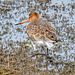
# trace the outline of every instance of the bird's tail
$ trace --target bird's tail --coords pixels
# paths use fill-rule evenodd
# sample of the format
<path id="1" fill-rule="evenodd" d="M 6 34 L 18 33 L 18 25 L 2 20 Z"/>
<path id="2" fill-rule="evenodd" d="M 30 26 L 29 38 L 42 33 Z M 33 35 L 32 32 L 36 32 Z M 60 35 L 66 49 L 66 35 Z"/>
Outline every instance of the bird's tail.
<path id="1" fill-rule="evenodd" d="M 61 42 L 61 40 L 59 39 L 54 40 L 57 42 Z"/>

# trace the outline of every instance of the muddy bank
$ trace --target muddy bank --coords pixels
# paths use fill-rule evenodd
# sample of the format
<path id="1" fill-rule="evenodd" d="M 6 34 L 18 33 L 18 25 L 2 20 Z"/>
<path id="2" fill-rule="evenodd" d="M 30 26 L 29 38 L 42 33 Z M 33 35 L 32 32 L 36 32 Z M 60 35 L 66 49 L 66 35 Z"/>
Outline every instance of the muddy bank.
<path id="1" fill-rule="evenodd" d="M 74 35 L 75 37 L 75 30 L 74 32 L 75 26 L 75 21 L 74 23 L 75 16 L 75 12 L 74 14 L 75 9 L 75 5 L 74 0 L 64 1 L 66 0 L 60 1 L 56 1 L 44 0 L 39 1 L 35 0 L 18 0 L 20 1 L 15 0 L 11 1 L 7 0 L 8 1 L 1 0 L 0 3 L 0 75 L 33 75 L 53 75 L 74 75 L 75 73 L 75 69 L 74 71 L 75 65 L 74 67 L 75 59 L 74 53 L 75 47 L 75 40 Z M 51 57 L 50 59 L 45 56 L 41 55 L 33 56 L 35 57 L 30 57 L 33 53 L 33 48 L 29 39 L 25 31 L 26 31 L 26 26 L 27 28 L 28 23 L 20 25 L 14 25 L 17 23 L 27 19 L 29 14 L 31 11 L 35 11 L 39 13 L 40 17 L 44 20 L 50 23 L 55 29 L 57 33 L 59 39 L 60 37 L 61 41 L 61 42 L 56 45 L 50 50 L 49 51 L 49 56 Z M 44 52 L 40 47 L 39 51 L 42 53 Z"/>

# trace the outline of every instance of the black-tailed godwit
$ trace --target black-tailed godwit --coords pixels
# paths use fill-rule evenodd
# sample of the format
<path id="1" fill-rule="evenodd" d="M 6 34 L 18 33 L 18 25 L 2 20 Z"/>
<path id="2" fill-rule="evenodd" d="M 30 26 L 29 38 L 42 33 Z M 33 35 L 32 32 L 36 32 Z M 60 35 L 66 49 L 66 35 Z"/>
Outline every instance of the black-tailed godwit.
<path id="1" fill-rule="evenodd" d="M 25 22 L 30 22 L 28 25 L 26 30 L 27 34 L 31 41 L 35 51 L 36 49 L 37 51 L 36 46 L 46 45 L 48 48 L 49 50 L 53 45 L 53 43 L 58 41 L 57 38 L 55 29 L 47 22 L 46 22 L 41 19 L 40 18 L 38 13 L 36 12 L 32 12 L 29 14 L 29 18 L 26 20 L 22 22 L 21 22 L 17 24 L 27 23 Z"/>

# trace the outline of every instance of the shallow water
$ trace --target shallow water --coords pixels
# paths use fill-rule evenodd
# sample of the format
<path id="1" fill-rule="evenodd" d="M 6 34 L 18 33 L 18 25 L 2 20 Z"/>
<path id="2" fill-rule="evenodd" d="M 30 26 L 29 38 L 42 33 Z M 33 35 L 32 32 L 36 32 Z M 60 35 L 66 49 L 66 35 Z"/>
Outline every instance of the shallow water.
<path id="1" fill-rule="evenodd" d="M 0 55 L 2 58 L 0 60 L 3 60 L 0 62 L 1 66 L 3 65 L 5 66 L 9 63 L 5 61 L 8 59 L 7 57 L 10 53 L 9 60 L 11 63 L 10 57 L 12 60 L 13 61 L 17 61 L 14 63 L 15 65 L 15 67 L 12 67 L 8 66 L 12 69 L 12 68 L 15 69 L 17 65 L 17 67 L 22 73 L 20 74 L 24 75 L 25 71 L 24 71 L 26 68 L 26 74 L 29 73 L 36 71 L 37 72 L 36 68 L 37 69 L 42 71 L 49 70 L 50 73 L 52 69 L 52 73 L 55 73 L 57 75 L 62 75 L 64 71 L 63 69 L 66 65 L 66 63 L 74 63 L 75 61 L 75 4 L 74 0 L 64 1 L 66 0 L 60 0 L 62 1 L 56 0 L 51 1 L 49 0 L 39 0 L 41 1 L 35 0 L 10 0 L 4 1 L 6 0 L 1 0 L 0 3 L 0 53 L 1 51 L 2 55 Z M 56 45 L 55 47 L 50 50 L 49 51 L 49 55 L 54 58 L 53 62 L 53 66 L 48 58 L 48 61 L 47 58 L 44 56 L 37 56 L 33 58 L 29 59 L 26 59 L 33 48 L 27 47 L 26 48 L 25 44 L 30 44 L 30 41 L 25 31 L 26 31 L 26 28 L 29 23 L 27 23 L 20 25 L 14 25 L 17 23 L 23 21 L 27 19 L 29 14 L 31 11 L 35 11 L 39 13 L 40 17 L 44 20 L 50 23 L 55 29 L 57 33 L 58 37 L 59 39 L 60 37 L 61 42 Z M 60 73 L 59 71 L 60 67 L 62 69 Z M 69 65 L 70 69 L 73 69 Z M 5 55 L 5 57 L 4 61 L 3 59 Z M 56 65 L 57 61 L 59 63 Z M 13 64 L 11 64 L 11 66 L 13 66 Z M 18 65 L 19 62 L 19 67 Z M 29 69 L 30 66 L 30 71 Z M 15 60 L 14 58 L 15 56 Z M 23 61 L 24 59 L 24 63 Z M 26 63 L 27 62 L 29 63 Z M 31 62 L 33 63 L 30 63 Z M 26 64 L 28 65 L 25 65 Z"/>

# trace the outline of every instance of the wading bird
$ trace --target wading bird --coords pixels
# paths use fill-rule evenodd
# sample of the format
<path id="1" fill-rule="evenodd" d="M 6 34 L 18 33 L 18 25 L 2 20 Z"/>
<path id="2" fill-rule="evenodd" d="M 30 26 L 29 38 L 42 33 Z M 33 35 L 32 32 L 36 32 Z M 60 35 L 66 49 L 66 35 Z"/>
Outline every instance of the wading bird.
<path id="1" fill-rule="evenodd" d="M 27 34 L 31 41 L 33 46 L 34 50 L 38 50 L 36 48 L 36 46 L 39 46 L 44 45 L 42 46 L 46 45 L 49 50 L 53 45 L 54 42 L 58 42 L 55 29 L 47 22 L 46 22 L 41 19 L 40 18 L 38 13 L 36 12 L 32 12 L 29 14 L 29 18 L 26 20 L 22 22 L 21 22 L 17 24 L 27 23 L 25 22 L 30 22 L 28 25 L 26 30 Z"/>

